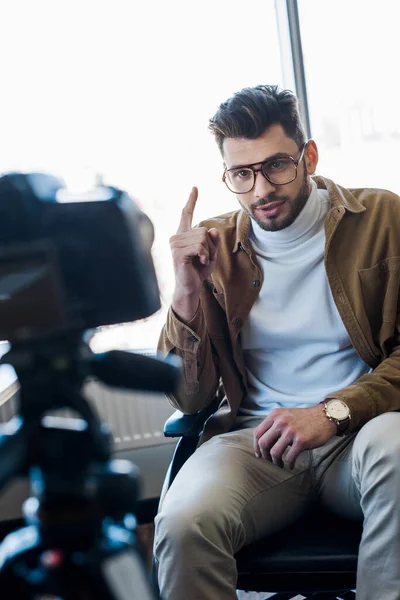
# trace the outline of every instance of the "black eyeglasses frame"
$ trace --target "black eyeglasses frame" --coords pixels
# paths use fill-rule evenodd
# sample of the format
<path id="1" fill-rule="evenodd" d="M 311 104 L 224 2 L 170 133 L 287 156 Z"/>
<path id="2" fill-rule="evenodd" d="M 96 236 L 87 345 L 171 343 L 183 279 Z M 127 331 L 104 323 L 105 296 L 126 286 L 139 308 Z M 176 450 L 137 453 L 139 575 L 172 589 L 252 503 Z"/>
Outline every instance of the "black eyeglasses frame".
<path id="1" fill-rule="evenodd" d="M 294 177 L 290 180 L 286 182 L 282 183 L 276 183 L 270 179 L 270 177 L 264 173 L 262 169 L 264 164 L 274 159 L 274 157 L 269 158 L 262 162 L 259 169 L 254 169 L 253 166 L 259 164 L 259 162 L 254 163 L 240 167 L 236 167 L 229 169 L 225 168 L 223 175 L 222 180 L 230 191 L 235 194 L 245 194 L 249 193 L 254 189 L 256 182 L 256 173 L 260 172 L 270 184 L 278 186 L 286 185 L 294 181 L 297 177 L 298 167 L 302 160 L 304 155 L 305 149 L 309 141 L 306 141 L 303 146 L 301 153 L 298 159 L 288 155 L 280 156 L 278 158 L 287 158 L 291 160 L 294 164 L 295 168 L 295 173 Z M 252 187 L 248 191 L 244 192 L 238 192 L 231 189 L 228 184 L 226 180 L 227 172 L 239 169 L 241 168 L 246 169 L 248 168 L 252 170 L 254 177 L 254 181 Z"/>

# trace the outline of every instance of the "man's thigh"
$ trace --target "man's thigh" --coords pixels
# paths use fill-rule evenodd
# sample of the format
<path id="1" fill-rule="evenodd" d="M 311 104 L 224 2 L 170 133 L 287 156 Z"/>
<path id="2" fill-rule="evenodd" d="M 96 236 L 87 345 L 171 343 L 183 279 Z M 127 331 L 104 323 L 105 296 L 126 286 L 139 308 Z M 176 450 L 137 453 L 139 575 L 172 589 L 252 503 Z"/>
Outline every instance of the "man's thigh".
<path id="1" fill-rule="evenodd" d="M 162 504 L 161 512 L 165 514 L 178 514 L 182 516 L 182 521 L 201 520 L 208 522 L 217 520 L 229 531 L 235 531 L 235 524 L 239 525 L 240 534 L 237 540 L 231 540 L 236 551 L 242 546 L 279 530 L 296 520 L 303 513 L 313 500 L 312 478 L 309 452 L 302 453 L 297 461 L 294 469 L 281 468 L 262 458 L 255 458 L 253 446 L 253 428 L 247 428 L 217 436 L 200 446 L 180 470 Z"/>
<path id="2" fill-rule="evenodd" d="M 353 436 L 349 444 L 346 445 L 326 470 L 322 468 L 318 480 L 318 493 L 320 502 L 323 507 L 342 517 L 355 520 L 359 520 L 363 518 L 362 511 L 360 505 L 360 495 L 353 478 L 353 461 L 354 453 L 353 451 L 355 436 Z"/>
<path id="3" fill-rule="evenodd" d="M 359 431 L 341 450 L 327 469 L 321 469 L 321 475 L 319 479 L 318 492 L 322 504 L 329 509 L 346 518 L 357 519 L 363 519 L 362 500 L 362 490 L 369 477 L 374 478 L 374 468 L 379 465 L 379 474 L 382 475 L 385 467 L 390 467 L 391 460 L 397 462 L 396 448 L 398 444 L 400 425 L 400 413 L 385 413 L 372 419 L 365 425 Z M 381 488 L 383 494 L 388 487 L 388 483 Z M 368 485 L 374 486 L 374 481 L 370 481 Z M 379 483 L 376 479 L 375 486 Z"/>

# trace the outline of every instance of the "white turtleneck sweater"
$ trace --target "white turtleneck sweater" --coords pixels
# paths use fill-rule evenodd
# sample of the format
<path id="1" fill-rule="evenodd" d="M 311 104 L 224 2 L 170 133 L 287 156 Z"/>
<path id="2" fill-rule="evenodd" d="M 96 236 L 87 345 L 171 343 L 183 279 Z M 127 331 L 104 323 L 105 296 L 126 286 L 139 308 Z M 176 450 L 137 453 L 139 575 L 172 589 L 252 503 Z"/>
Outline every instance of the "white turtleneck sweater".
<path id="1" fill-rule="evenodd" d="M 252 220 L 250 239 L 264 275 L 264 282 L 259 295 L 242 330 L 242 340 L 248 381 L 248 392 L 241 406 L 240 415 L 266 415 L 275 408 L 309 407 L 320 402 L 331 393 L 352 383 L 369 370 L 368 365 L 361 360 L 354 349 L 338 312 L 331 293 L 324 266 L 324 254 L 325 240 L 324 221 L 330 206 L 329 195 L 326 190 L 318 190 L 316 184 L 312 181 L 312 191 L 305 206 L 293 224 L 285 229 L 273 232 L 265 231 Z"/>

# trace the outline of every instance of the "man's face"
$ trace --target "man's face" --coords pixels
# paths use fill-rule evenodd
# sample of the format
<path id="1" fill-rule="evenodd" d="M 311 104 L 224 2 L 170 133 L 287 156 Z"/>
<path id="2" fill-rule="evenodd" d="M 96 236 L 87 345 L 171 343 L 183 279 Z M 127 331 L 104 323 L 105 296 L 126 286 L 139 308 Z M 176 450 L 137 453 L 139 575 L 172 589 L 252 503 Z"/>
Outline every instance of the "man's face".
<path id="1" fill-rule="evenodd" d="M 309 177 L 315 170 L 318 159 L 318 153 L 314 142 L 310 141 L 306 148 L 303 159 L 298 166 L 296 179 L 290 183 L 283 185 L 274 185 L 267 180 L 261 172 L 257 172 L 254 188 L 250 192 L 243 194 L 238 194 L 237 198 L 243 209 L 263 229 L 269 231 L 278 231 L 290 226 L 301 212 L 307 200 L 311 190 Z M 235 167 L 253 165 L 256 170 L 260 168 L 262 162 L 266 160 L 282 154 L 299 159 L 302 149 L 297 147 L 296 142 L 286 135 L 281 125 L 276 124 L 268 128 L 263 135 L 256 139 L 226 138 L 223 143 L 223 151 L 224 163 L 228 169 Z"/>

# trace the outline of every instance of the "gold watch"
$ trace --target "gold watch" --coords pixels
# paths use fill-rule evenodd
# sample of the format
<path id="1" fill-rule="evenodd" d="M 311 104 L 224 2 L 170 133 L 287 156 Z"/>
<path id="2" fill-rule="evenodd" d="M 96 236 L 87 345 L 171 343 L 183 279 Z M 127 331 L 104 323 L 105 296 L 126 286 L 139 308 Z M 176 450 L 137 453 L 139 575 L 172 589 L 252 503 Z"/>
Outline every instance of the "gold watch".
<path id="1" fill-rule="evenodd" d="M 326 417 L 330 420 L 337 424 L 338 431 L 337 429 L 338 434 L 343 434 L 348 427 L 350 422 L 351 416 L 350 410 L 347 404 L 342 400 L 335 398 L 324 402 L 324 408 Z"/>

